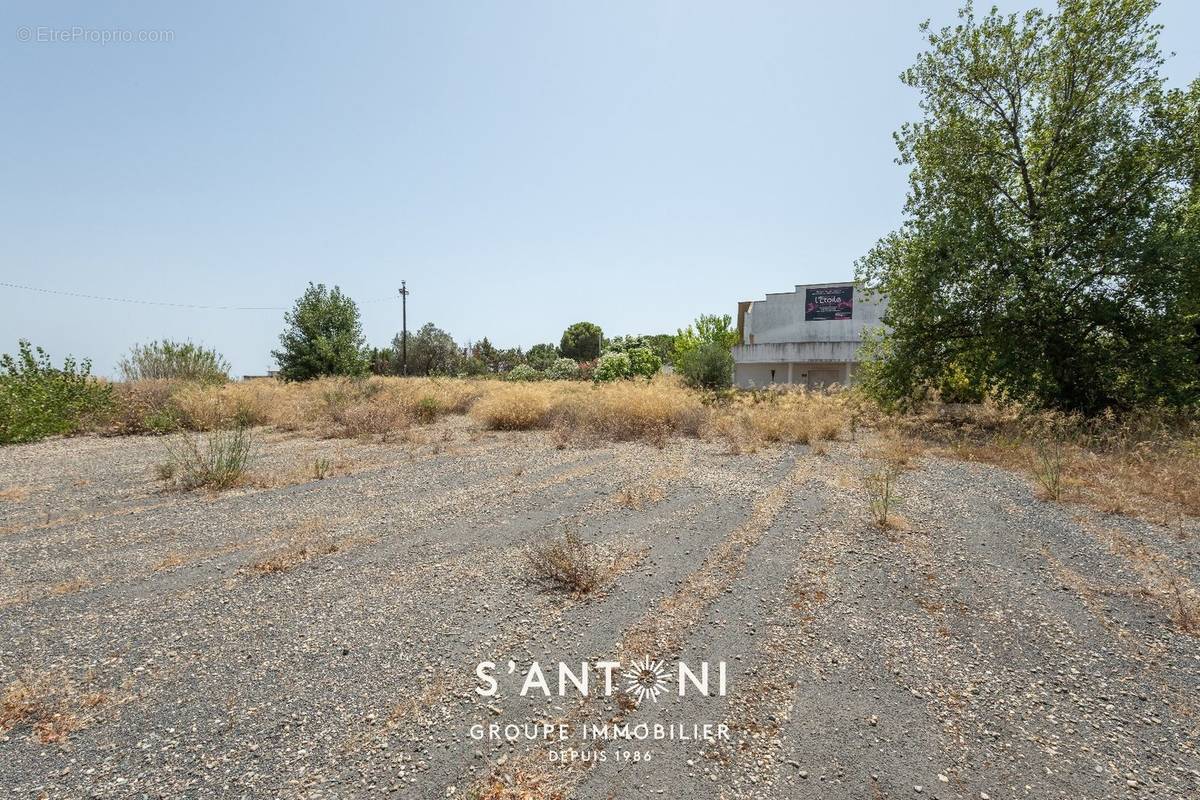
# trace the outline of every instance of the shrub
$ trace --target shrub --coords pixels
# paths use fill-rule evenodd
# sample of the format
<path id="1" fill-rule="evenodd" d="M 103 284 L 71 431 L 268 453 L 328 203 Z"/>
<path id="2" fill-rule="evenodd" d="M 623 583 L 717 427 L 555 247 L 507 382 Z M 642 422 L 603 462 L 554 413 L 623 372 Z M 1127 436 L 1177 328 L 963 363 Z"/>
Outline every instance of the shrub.
<path id="1" fill-rule="evenodd" d="M 526 364 L 517 364 L 506 376 L 507 380 L 514 381 L 534 381 L 542 379 L 543 375 L 536 369 Z"/>
<path id="2" fill-rule="evenodd" d="M 178 383 L 168 380 L 143 380 L 134 382 L 119 383 L 114 386 L 114 404 L 109 420 L 111 432 L 122 435 L 147 433 L 163 434 L 183 429 L 183 413 L 175 401 L 174 395 Z"/>
<path id="3" fill-rule="evenodd" d="M 189 341 L 182 343 L 164 340 L 152 342 L 146 345 L 134 345 L 129 355 L 121 360 L 119 367 L 123 380 L 130 381 L 149 379 L 174 379 L 191 380 L 208 383 L 223 383 L 229 379 L 229 365 L 216 350 L 197 345 Z"/>
<path id="4" fill-rule="evenodd" d="M 575 532 L 567 531 L 564 536 L 547 540 L 530 547 L 525 551 L 525 557 L 530 570 L 535 577 L 548 581 L 576 595 L 588 594 L 601 586 L 609 573 L 609 564 L 595 546 L 582 540 Z"/>
<path id="5" fill-rule="evenodd" d="M 647 347 L 636 347 L 625 351 L 630 359 L 631 375 L 635 376 L 652 377 L 659 372 L 662 366 L 662 359 Z"/>
<path id="6" fill-rule="evenodd" d="M 203 449 L 196 438 L 187 434 L 182 434 L 167 447 L 169 463 L 175 465 L 172 473 L 179 487 L 188 490 L 204 487 L 219 491 L 236 485 L 244 475 L 252 454 L 253 438 L 251 433 L 243 427 L 231 430 L 219 431 L 209 434 Z"/>
<path id="7" fill-rule="evenodd" d="M 552 363 L 546 370 L 546 376 L 551 379 L 558 380 L 565 380 L 578 379 L 580 372 L 579 366 L 573 359 L 567 358 L 559 358 Z"/>
<path id="8" fill-rule="evenodd" d="M 631 373 L 631 360 L 628 354 L 620 352 L 608 352 L 601 356 L 596 365 L 593 375 L 593 380 L 600 382 L 609 382 L 630 377 Z"/>
<path id="9" fill-rule="evenodd" d="M 415 415 L 418 421 L 424 424 L 434 423 L 442 412 L 442 407 L 440 402 L 436 397 L 430 396 L 423 396 L 418 401 L 415 408 Z"/>
<path id="10" fill-rule="evenodd" d="M 48 436 L 73 433 L 85 428 L 112 405 L 112 388 L 108 385 L 90 377 L 90 361 L 76 362 L 71 356 L 65 359 L 62 368 L 53 367 L 46 352 L 40 347 L 35 351 L 27 340 L 20 340 L 17 358 L 7 354 L 0 356 L 0 444 L 34 441 Z"/>
<path id="11" fill-rule="evenodd" d="M 896 520 L 890 512 L 897 499 L 895 492 L 895 487 L 898 471 L 894 465 L 888 464 L 866 477 L 865 481 L 868 497 L 868 504 L 873 520 L 877 526 L 884 529 L 894 526 Z"/>
<path id="12" fill-rule="evenodd" d="M 731 387 L 734 367 L 733 358 L 728 348 L 720 342 L 708 342 L 700 344 L 684 353 L 679 360 L 679 369 L 686 382 L 692 387 L 708 389 L 721 389 Z"/>

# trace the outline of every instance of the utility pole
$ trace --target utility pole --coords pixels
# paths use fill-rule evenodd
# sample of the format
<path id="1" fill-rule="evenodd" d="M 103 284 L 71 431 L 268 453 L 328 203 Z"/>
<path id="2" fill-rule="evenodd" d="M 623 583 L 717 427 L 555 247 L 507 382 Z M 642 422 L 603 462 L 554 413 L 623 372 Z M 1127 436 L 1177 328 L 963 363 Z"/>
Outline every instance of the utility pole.
<path id="1" fill-rule="evenodd" d="M 407 355 L 407 334 L 406 311 L 406 303 L 409 292 L 406 287 L 406 281 L 402 280 L 402 285 L 398 292 L 402 298 L 402 374 L 407 376 L 408 372 Z"/>

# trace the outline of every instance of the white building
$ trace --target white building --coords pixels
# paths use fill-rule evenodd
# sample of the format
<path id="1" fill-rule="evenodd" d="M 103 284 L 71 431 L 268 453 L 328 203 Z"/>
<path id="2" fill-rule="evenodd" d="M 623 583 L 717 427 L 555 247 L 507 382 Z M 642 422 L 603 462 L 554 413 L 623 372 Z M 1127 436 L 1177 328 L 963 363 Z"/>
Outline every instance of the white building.
<path id="1" fill-rule="evenodd" d="M 736 384 L 744 388 L 768 386 L 772 384 L 795 384 L 815 388 L 853 382 L 864 330 L 878 326 L 887 306 L 886 298 L 868 293 L 851 282 L 796 285 L 794 292 L 767 294 L 765 300 L 740 302 L 738 308 L 738 330 L 741 343 L 733 348 Z"/>

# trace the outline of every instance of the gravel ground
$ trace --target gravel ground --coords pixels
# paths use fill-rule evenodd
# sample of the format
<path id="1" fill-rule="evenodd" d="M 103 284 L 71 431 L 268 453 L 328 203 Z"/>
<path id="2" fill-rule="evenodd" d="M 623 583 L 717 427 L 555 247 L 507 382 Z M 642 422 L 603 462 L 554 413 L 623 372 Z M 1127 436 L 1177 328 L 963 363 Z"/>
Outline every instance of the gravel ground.
<path id="1" fill-rule="evenodd" d="M 10 686 L 0 740 L 0 791 L 11 797 L 466 797 L 495 781 L 559 780 L 569 797 L 810 798 L 1200 798 L 1200 638 L 1181 630 L 1178 605 L 1196 602 L 1200 530 L 1193 521 L 1180 532 L 1070 504 L 1041 502 L 1026 479 L 993 467 L 920 457 L 899 477 L 898 527 L 884 532 L 871 524 L 862 477 L 873 467 L 870 442 L 778 448 L 733 456 L 722 443 L 675 439 L 662 448 L 636 443 L 559 447 L 546 433 L 488 433 L 454 417 L 390 443 L 330 441 L 260 432 L 252 485 L 222 494 L 166 492 L 154 474 L 164 443 L 148 438 L 58 440 L 0 449 L 0 687 Z M 620 706 L 616 697 L 522 696 L 502 665 L 540 663 L 557 689 L 557 664 L 630 657 L 648 641 L 668 655 L 666 668 L 726 661 L 727 690 Z M 599 594 L 577 599 L 529 576 L 522 548 L 569 529 L 619 559 L 615 577 Z M 728 739 L 580 741 L 579 725 L 727 725 Z M 475 739 L 469 726 L 552 721 L 575 731 L 567 742 Z M 481 660 L 499 663 L 497 696 L 479 697 L 475 669 Z M 315 459 L 329 459 L 331 476 L 313 480 Z M 10 690 L 37 686 L 33 705 Z M 589 759 L 560 767 L 563 752 Z"/>

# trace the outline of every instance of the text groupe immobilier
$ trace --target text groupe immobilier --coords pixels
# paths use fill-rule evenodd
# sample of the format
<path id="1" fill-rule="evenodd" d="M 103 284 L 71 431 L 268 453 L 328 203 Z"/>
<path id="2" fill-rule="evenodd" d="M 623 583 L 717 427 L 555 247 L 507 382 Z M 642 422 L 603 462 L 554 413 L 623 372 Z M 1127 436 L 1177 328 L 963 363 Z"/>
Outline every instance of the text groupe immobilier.
<path id="1" fill-rule="evenodd" d="M 584 741 L 646 740 L 663 741 L 729 741 L 728 725 L 724 723 L 708 723 L 687 725 L 680 723 L 665 724 L 659 723 L 613 724 L 601 724 L 589 723 L 575 726 L 577 737 Z M 565 741 L 571 739 L 571 724 L 533 723 L 493 723 L 486 725 L 480 723 L 470 726 L 470 737 L 477 740 L 510 741 L 526 740 Z"/>

